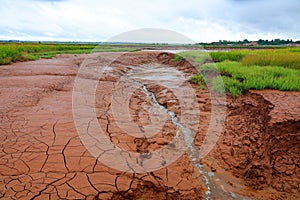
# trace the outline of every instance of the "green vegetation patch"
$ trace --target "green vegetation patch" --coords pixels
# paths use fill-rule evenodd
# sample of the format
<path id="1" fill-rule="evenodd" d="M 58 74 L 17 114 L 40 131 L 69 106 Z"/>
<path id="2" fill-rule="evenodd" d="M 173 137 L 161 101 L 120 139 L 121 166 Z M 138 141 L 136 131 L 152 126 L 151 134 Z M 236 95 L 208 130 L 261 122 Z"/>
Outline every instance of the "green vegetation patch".
<path id="1" fill-rule="evenodd" d="M 207 80 L 202 74 L 197 74 L 199 75 L 195 75 L 191 77 L 191 82 L 192 82 L 198 85 L 200 89 L 203 89 L 201 90 L 205 89 L 206 84 Z"/>
<path id="2" fill-rule="evenodd" d="M 300 48 L 283 48 L 279 49 L 259 50 L 237 50 L 225 52 L 210 52 L 209 54 L 213 61 L 217 62 L 230 61 L 240 62 L 244 65 L 249 66 L 253 65 L 264 66 L 280 66 L 288 68 L 296 69 L 300 69 Z"/>
<path id="3" fill-rule="evenodd" d="M 185 52 L 181 52 L 178 54 L 186 59 L 191 60 L 195 62 L 203 63 L 207 60 L 210 60 L 210 56 L 207 52 L 203 51 L 183 51 Z"/>
<path id="4" fill-rule="evenodd" d="M 113 52 L 132 51 L 136 51 L 136 49 L 131 48 L 115 47 L 107 45 L 102 45 L 98 46 L 94 44 L 51 44 L 29 43 L 2 43 L 0 46 L 0 65 L 9 64 L 19 61 L 23 61 L 34 60 L 41 58 L 51 58 L 58 54 L 85 54 L 93 52 Z"/>
<path id="5" fill-rule="evenodd" d="M 200 70 L 198 75 L 192 76 L 191 81 L 199 85 L 200 88 L 203 88 L 206 82 L 207 84 L 211 84 L 213 90 L 221 94 L 230 93 L 234 98 L 242 94 L 247 90 L 252 89 L 260 90 L 265 89 L 275 89 L 283 91 L 300 91 L 300 72 L 299 70 L 283 68 L 284 67 L 267 66 L 263 67 L 259 66 L 244 66 L 237 62 L 225 61 L 220 63 L 214 64 L 207 64 L 200 66 Z M 208 82 L 205 77 L 212 72 L 216 74 L 217 70 L 221 76 L 215 76 Z M 214 65 L 218 68 L 216 69 Z"/>
<path id="6" fill-rule="evenodd" d="M 244 65 L 249 66 L 253 65 L 266 66 L 280 66 L 288 68 L 296 69 L 300 69 L 300 53 L 289 53 L 283 54 L 276 53 L 278 54 L 264 54 L 266 55 L 260 54 L 252 54 L 248 55 L 241 60 L 241 63 Z"/>
<path id="7" fill-rule="evenodd" d="M 226 52 L 222 51 L 218 52 L 210 52 L 209 54 L 214 62 L 220 62 L 228 60 L 231 61 L 239 61 L 251 52 L 248 50 L 233 50 L 235 51 L 230 51 Z"/>
<path id="8" fill-rule="evenodd" d="M 244 93 L 245 90 L 252 89 L 262 90 L 263 89 L 275 89 L 283 91 L 300 91 L 300 72 L 299 70 L 283 68 L 284 67 L 267 66 L 263 67 L 259 66 L 243 66 L 242 64 L 235 62 L 227 61 L 225 62 L 217 63 L 217 67 L 222 77 L 215 77 L 212 82 L 213 89 L 220 93 L 228 92 L 235 97 Z M 223 81 L 225 90 L 219 86 Z"/>
<path id="9" fill-rule="evenodd" d="M 183 61 L 185 58 L 182 56 L 178 54 L 174 54 L 174 56 L 173 60 L 176 61 Z"/>
<path id="10" fill-rule="evenodd" d="M 209 63 L 200 65 L 199 70 L 199 74 L 192 77 L 191 81 L 198 84 L 202 89 L 204 82 L 202 81 L 197 81 L 204 79 L 201 77 L 211 77 L 208 79 L 204 78 L 206 83 L 211 85 L 214 90 L 222 94 L 229 93 L 233 96 L 236 97 L 242 94 L 247 90 L 252 89 L 260 90 L 265 89 L 275 89 L 283 91 L 300 91 L 300 48 L 281 48 L 283 49 L 263 50 L 241 50 L 226 52 L 210 52 L 209 54 L 214 61 L 219 61 L 216 63 Z M 186 57 L 188 57 L 201 64 L 206 58 L 200 52 L 184 52 Z"/>

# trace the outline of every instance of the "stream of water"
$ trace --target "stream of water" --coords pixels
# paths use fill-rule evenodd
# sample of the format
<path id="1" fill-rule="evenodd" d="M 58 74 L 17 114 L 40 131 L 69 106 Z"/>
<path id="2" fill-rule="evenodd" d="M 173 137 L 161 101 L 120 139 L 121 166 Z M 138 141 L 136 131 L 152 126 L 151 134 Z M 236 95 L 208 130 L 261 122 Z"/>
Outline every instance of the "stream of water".
<path id="1" fill-rule="evenodd" d="M 176 98 L 182 99 L 191 97 L 190 94 L 183 90 L 178 90 L 186 79 L 186 78 L 181 72 L 165 66 L 154 64 L 147 64 L 140 66 L 135 66 L 132 71 L 127 72 L 127 77 L 124 78 L 138 83 L 139 87 L 143 87 L 142 88 L 148 99 L 160 110 L 170 116 L 172 123 L 182 132 L 182 136 L 185 140 L 184 142 L 192 163 L 195 168 L 199 173 L 201 175 L 199 181 L 205 184 L 206 188 L 205 199 L 207 200 L 216 198 L 219 199 L 246 199 L 232 192 L 228 188 L 223 186 L 220 180 L 221 177 L 217 177 L 214 172 L 212 172 L 208 169 L 202 164 L 200 162 L 201 155 L 200 154 L 199 149 L 194 143 L 194 139 L 195 135 L 188 126 L 191 124 L 184 124 L 189 122 L 182 123 L 177 117 L 175 113 L 169 110 L 166 107 L 159 103 L 154 93 L 148 90 L 147 85 L 159 84 L 171 89 L 172 90 L 177 91 L 177 94 L 181 94 Z M 191 101 L 182 101 L 181 103 L 185 104 Z M 194 113 L 190 113 L 190 117 L 194 115 Z M 188 107 L 185 109 L 194 109 L 189 107 Z"/>
<path id="2" fill-rule="evenodd" d="M 178 120 L 175 113 L 169 110 L 158 102 L 154 93 L 150 92 L 144 84 L 143 89 L 146 95 L 151 98 L 155 105 L 165 112 L 169 115 L 171 116 L 172 123 L 176 125 L 182 132 L 184 135 L 185 141 L 187 146 L 188 152 L 193 164 L 198 170 L 199 172 L 202 176 L 204 181 L 207 188 L 206 195 L 206 200 L 209 200 L 211 196 L 211 187 L 213 183 L 210 182 L 208 176 L 207 172 L 204 170 L 202 165 L 198 162 L 198 158 L 200 157 L 198 148 L 194 146 L 194 138 L 191 137 L 191 131 L 183 126 Z"/>
<path id="3" fill-rule="evenodd" d="M 181 130 L 184 135 L 185 142 L 187 146 L 188 153 L 194 166 L 202 176 L 202 181 L 205 183 L 207 190 L 205 194 L 205 198 L 206 200 L 210 200 L 212 198 L 212 194 L 214 193 L 214 197 L 218 197 L 222 199 L 237 199 L 246 200 L 247 198 L 238 195 L 232 192 L 226 191 L 223 187 L 221 191 L 214 183 L 214 173 L 212 172 L 208 172 L 204 169 L 203 165 L 201 165 L 199 161 L 200 155 L 199 150 L 194 144 L 194 139 L 192 136 L 191 131 L 182 124 L 179 121 L 175 113 L 169 110 L 158 102 L 154 93 L 150 92 L 144 84 L 143 89 L 143 90 L 147 97 L 151 99 L 156 106 L 157 106 L 171 117 L 172 123 L 178 127 Z"/>

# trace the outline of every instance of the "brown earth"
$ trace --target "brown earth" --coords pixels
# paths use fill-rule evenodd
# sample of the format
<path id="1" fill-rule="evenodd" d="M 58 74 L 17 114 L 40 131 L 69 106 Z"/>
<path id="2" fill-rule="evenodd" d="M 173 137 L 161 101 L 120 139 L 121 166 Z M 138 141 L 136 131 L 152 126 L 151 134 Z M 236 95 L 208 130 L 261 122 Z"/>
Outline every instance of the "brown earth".
<path id="1" fill-rule="evenodd" d="M 72 113 L 72 95 L 74 83 L 80 65 L 87 60 L 87 55 L 60 55 L 50 60 L 41 60 L 14 64 L 0 67 L 0 117 L 1 144 L 0 159 L 0 199 L 205 199 L 206 186 L 201 175 L 192 163 L 187 152 L 171 164 L 153 172 L 141 173 L 124 172 L 105 166 L 90 153 L 83 144 L 77 132 Z M 224 128 L 216 146 L 201 162 L 207 172 L 215 173 L 210 180 L 215 187 L 212 191 L 211 199 L 247 198 L 256 199 L 299 199 L 300 179 L 300 128 L 300 92 L 282 92 L 270 90 L 250 91 L 245 95 L 236 99 L 227 98 L 227 116 Z M 111 64 L 112 70 L 101 78 L 96 89 L 95 112 L 100 126 L 112 143 L 127 151 L 137 152 L 145 155 L 166 145 L 174 138 L 178 129 L 168 117 L 156 136 L 148 138 L 130 136 L 118 126 L 114 118 L 111 106 L 111 97 L 114 90 L 119 84 L 118 80 L 137 67 L 157 63 L 164 65 L 182 72 L 186 80 L 183 84 L 188 84 L 189 76 L 197 71 L 187 61 L 172 61 L 172 54 L 153 52 L 137 52 L 121 55 L 117 53 L 99 53 L 91 55 L 93 61 L 97 60 L 97 67 L 102 68 L 111 61 L 111 57 L 119 57 Z M 150 123 L 149 109 L 154 105 L 147 99 L 142 89 L 137 89 L 131 97 L 129 107 L 133 122 L 142 127 Z M 200 146 L 205 136 L 210 118 L 210 95 L 208 91 L 199 91 L 196 85 L 191 85 L 196 91 L 200 112 L 198 132 L 195 142 L 196 146 Z M 175 113 L 179 119 L 181 114 L 179 102 L 170 89 L 153 84 L 147 84 L 148 89 L 155 94 L 159 103 Z"/>
<path id="2" fill-rule="evenodd" d="M 271 90 L 264 90 L 262 91 L 249 91 L 245 95 L 235 99 L 229 98 L 227 106 L 228 110 L 224 130 L 214 150 L 204 159 L 207 165 L 212 169 L 217 171 L 221 169 L 222 176 L 228 172 L 242 180 L 247 187 L 242 190 L 255 191 L 250 196 L 256 199 L 299 199 L 300 177 L 300 170 L 299 166 L 300 156 L 300 101 L 300 92 L 286 92 Z M 230 181 L 229 185 L 240 188 Z M 230 188 L 234 191 L 236 189 Z"/>

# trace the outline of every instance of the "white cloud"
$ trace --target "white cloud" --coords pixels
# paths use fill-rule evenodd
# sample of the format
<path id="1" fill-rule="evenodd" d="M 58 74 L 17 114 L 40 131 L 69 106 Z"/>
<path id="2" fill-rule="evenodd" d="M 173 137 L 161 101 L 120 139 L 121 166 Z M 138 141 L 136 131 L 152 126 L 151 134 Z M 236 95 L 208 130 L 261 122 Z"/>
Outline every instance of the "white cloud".
<path id="1" fill-rule="evenodd" d="M 219 39 L 236 40 L 241 40 L 246 38 L 254 40 L 259 38 L 266 39 L 281 38 L 296 39 L 300 39 L 300 26 L 297 25 L 300 18 L 300 4 L 299 0 L 250 0 L 246 1 L 230 0 L 212 0 L 208 1 L 192 0 L 187 1 L 165 0 L 154 0 L 150 1 L 146 0 L 69 0 L 16 0 L 12 1 L 0 0 L 0 11 L 1 15 L 0 28 L 0 39 L 43 40 L 99 41 L 103 41 L 113 36 L 123 32 L 141 28 L 161 28 L 176 31 L 189 37 L 196 42 L 205 41 L 218 41 Z"/>

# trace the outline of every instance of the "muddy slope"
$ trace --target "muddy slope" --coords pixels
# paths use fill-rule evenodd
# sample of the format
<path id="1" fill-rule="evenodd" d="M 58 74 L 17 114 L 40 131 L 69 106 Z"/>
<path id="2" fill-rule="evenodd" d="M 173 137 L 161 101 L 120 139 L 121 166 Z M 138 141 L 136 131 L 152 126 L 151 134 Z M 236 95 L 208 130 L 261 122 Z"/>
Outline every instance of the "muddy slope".
<path id="1" fill-rule="evenodd" d="M 300 159 L 299 155 L 300 149 L 300 101 L 300 92 L 284 92 L 269 90 L 262 91 L 250 91 L 245 95 L 236 99 L 228 99 L 228 114 L 224 130 L 215 149 L 210 155 L 218 160 L 217 162 L 226 169 L 231 171 L 234 176 L 241 178 L 245 181 L 245 184 L 255 190 L 267 191 L 270 187 L 278 191 L 298 194 L 292 198 L 299 198 L 300 176 L 300 170 L 299 165 Z M 269 197 L 276 198 L 280 198 L 274 194 Z M 216 166 L 212 165 L 213 169 Z"/>

